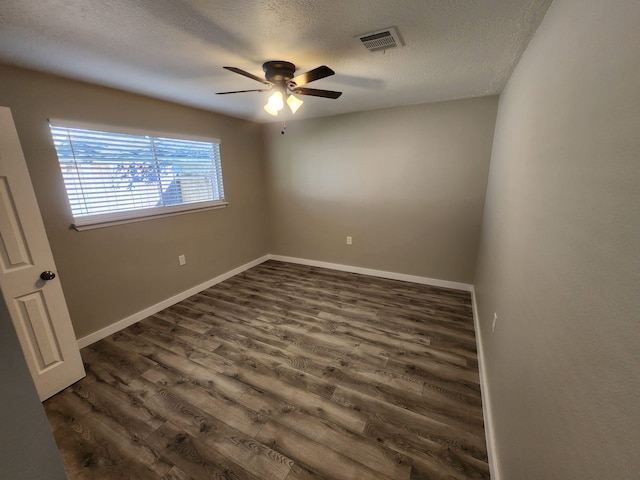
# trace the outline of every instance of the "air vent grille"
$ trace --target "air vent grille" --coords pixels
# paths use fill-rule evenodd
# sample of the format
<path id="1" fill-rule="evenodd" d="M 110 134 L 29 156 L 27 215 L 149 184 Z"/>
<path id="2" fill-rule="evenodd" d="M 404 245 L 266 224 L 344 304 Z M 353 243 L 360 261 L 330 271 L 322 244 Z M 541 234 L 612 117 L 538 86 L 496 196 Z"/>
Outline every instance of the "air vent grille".
<path id="1" fill-rule="evenodd" d="M 382 50 L 386 50 L 404 45 L 401 40 L 395 27 L 383 29 L 356 36 L 368 50 L 373 52 Z"/>

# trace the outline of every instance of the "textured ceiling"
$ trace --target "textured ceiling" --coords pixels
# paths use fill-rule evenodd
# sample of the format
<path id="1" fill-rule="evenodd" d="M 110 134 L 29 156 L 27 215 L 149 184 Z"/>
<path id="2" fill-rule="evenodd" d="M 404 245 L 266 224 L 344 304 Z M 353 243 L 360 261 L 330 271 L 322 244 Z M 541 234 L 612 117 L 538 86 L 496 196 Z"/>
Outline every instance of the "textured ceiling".
<path id="1" fill-rule="evenodd" d="M 308 97 L 295 118 L 306 118 L 395 106 L 494 94 L 499 94 L 552 0 L 128 0 L 0 0 L 0 61 L 263 122 L 274 120 L 262 110 L 266 93 L 252 93 L 217 96 L 216 91 L 261 88 L 259 83 L 221 68 L 232 65 L 262 77 L 262 62 L 269 60 L 285 60 L 296 64 L 298 74 L 324 64 L 336 71 L 336 75 L 307 86 L 345 92 L 338 100 Z M 406 46 L 382 52 L 369 53 L 354 36 L 395 25 Z"/>

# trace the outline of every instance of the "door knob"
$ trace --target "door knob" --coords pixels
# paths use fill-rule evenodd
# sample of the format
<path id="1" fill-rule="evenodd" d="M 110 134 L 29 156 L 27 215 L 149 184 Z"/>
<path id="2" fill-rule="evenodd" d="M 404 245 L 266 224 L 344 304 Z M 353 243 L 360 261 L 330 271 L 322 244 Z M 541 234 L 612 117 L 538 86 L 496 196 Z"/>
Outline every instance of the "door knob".
<path id="1" fill-rule="evenodd" d="M 40 276 L 41 279 L 46 281 L 54 279 L 56 276 L 54 272 L 49 271 L 45 271 L 41 273 Z"/>

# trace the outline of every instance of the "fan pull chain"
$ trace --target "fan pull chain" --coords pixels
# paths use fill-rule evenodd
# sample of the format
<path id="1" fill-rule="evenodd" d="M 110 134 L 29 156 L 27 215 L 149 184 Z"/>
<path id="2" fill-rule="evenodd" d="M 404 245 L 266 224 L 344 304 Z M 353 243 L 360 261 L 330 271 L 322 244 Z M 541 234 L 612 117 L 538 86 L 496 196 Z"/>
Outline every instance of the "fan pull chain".
<path id="1" fill-rule="evenodd" d="M 283 126 L 281 132 L 282 135 L 284 135 L 286 130 L 286 109 L 284 109 L 282 110 L 283 118 Z"/>

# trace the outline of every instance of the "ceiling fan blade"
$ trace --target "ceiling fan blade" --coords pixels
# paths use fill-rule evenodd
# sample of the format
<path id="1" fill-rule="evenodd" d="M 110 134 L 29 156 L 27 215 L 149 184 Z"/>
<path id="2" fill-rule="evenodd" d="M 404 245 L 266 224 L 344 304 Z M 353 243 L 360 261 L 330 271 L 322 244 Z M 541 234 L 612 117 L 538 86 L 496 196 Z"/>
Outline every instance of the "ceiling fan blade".
<path id="1" fill-rule="evenodd" d="M 266 92 L 270 90 L 271 89 L 254 89 L 250 90 L 230 91 L 222 92 L 218 92 L 215 94 L 219 95 L 230 94 L 238 93 L 255 92 Z"/>
<path id="2" fill-rule="evenodd" d="M 307 95 L 312 96 L 335 99 L 339 98 L 342 94 L 342 92 L 335 91 L 314 89 L 304 88 L 296 88 L 291 91 L 295 94 Z"/>
<path id="3" fill-rule="evenodd" d="M 271 85 L 273 84 L 264 79 L 238 68 L 234 67 L 232 67 L 224 66 L 223 68 L 233 72 L 239 74 L 257 81 L 266 85 L 272 86 Z"/>
<path id="4" fill-rule="evenodd" d="M 297 76 L 291 79 L 288 83 L 295 83 L 296 86 L 299 87 L 314 81 L 330 76 L 336 73 L 330 68 L 326 66 L 320 66 L 310 71 Z"/>

